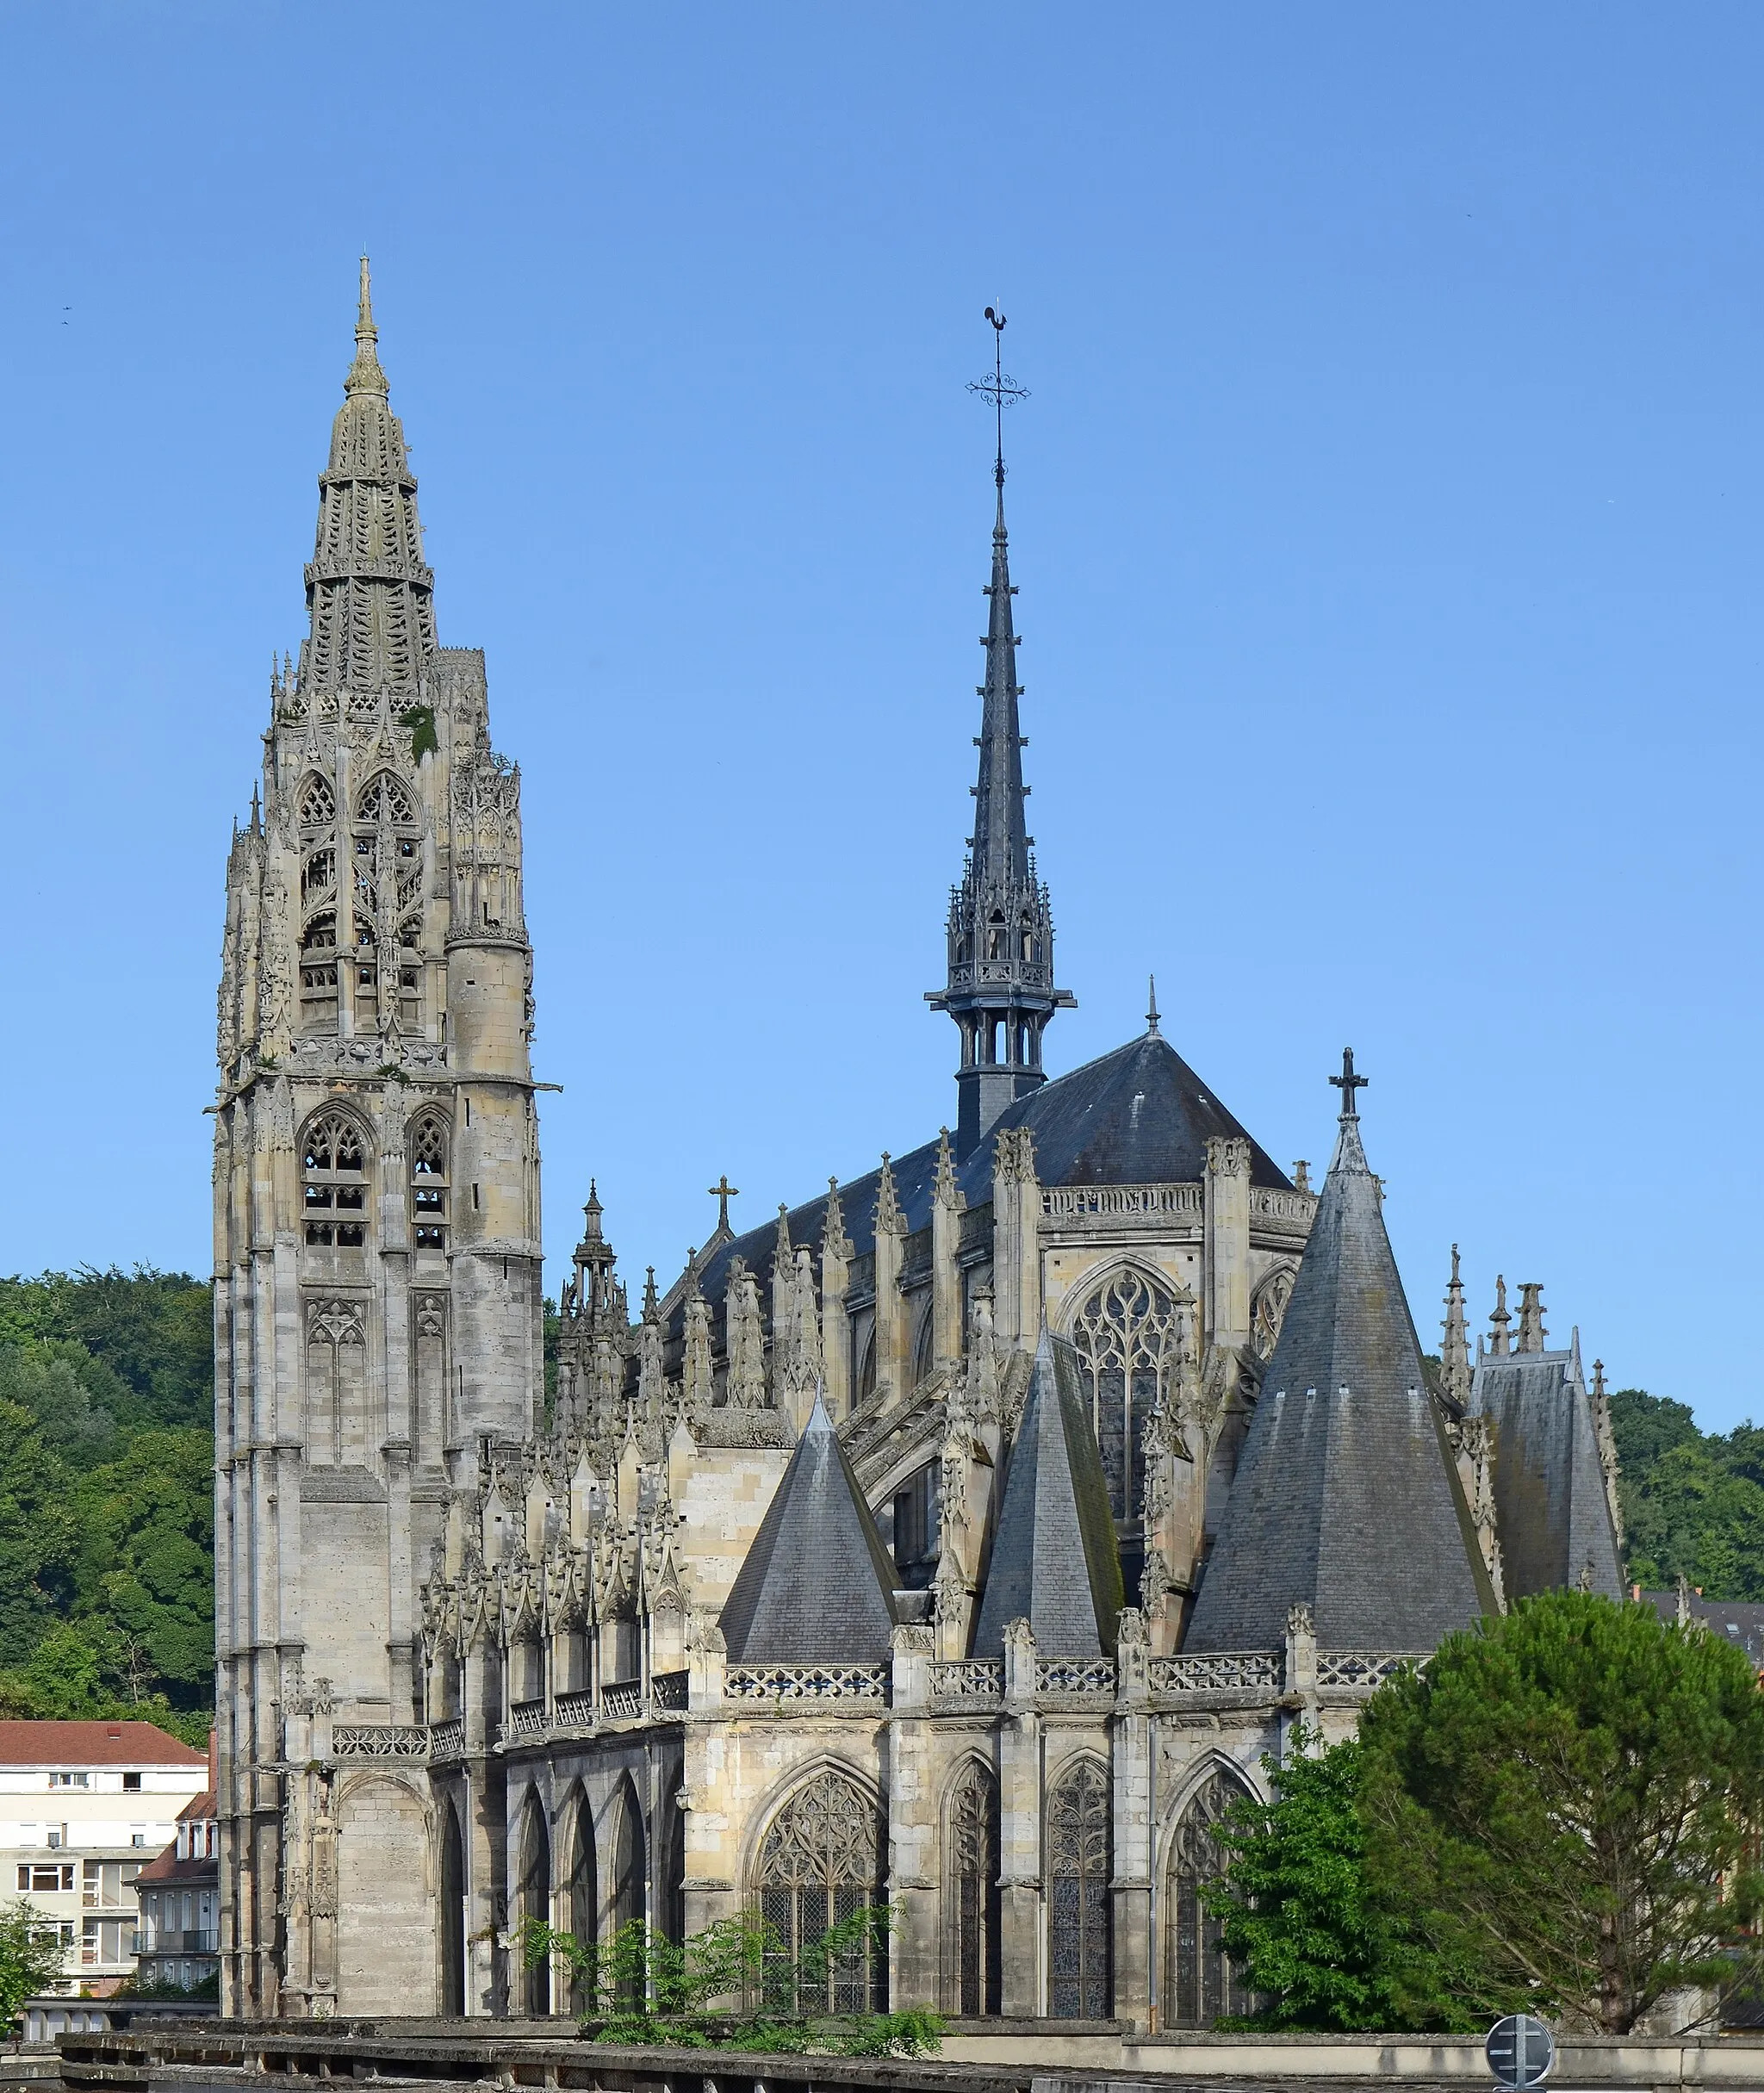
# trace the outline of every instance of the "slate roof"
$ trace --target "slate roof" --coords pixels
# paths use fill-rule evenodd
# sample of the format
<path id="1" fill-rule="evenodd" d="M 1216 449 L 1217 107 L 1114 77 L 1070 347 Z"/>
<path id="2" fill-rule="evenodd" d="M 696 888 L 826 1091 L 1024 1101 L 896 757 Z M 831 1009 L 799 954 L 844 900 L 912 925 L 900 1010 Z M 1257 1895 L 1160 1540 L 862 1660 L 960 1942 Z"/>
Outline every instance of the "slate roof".
<path id="1" fill-rule="evenodd" d="M 896 1617 L 892 1596 L 896 1577 L 846 1454 L 818 1395 L 810 1419 L 723 1606 L 718 1623 L 730 1661 L 745 1664 L 885 1661 Z"/>
<path id="2" fill-rule="evenodd" d="M 1741 1649 L 1764 1675 L 1764 1604 L 1705 1599 L 1693 1593 L 1687 1601 L 1691 1617 Z M 1671 1623 L 1678 1618 L 1679 1597 L 1675 1592 L 1640 1591 L 1632 1587 L 1633 1595 L 1653 1608 L 1663 1622 Z"/>
<path id="3" fill-rule="evenodd" d="M 1082 1391 L 1076 1354 L 1069 1342 L 1042 1334 L 1023 1411 L 1012 1445 L 972 1643 L 976 1658 L 998 1658 L 1006 1626 L 1018 1618 L 1029 1621 L 1040 1655 L 1059 1658 L 1100 1657 L 1115 1650 L 1119 1612 L 1125 1602 L 1115 1532 L 1099 1455 Z"/>
<path id="4" fill-rule="evenodd" d="M 996 1130 L 1027 1126 L 1034 1135 L 1037 1179 L 1049 1186 L 1199 1182 L 1204 1175 L 1207 1140 L 1213 1134 L 1250 1140 L 1252 1183 L 1289 1189 L 1289 1179 L 1161 1035 L 1149 1033 L 1047 1084 L 1011 1105 L 956 1173 L 969 1205 L 990 1202 Z M 700 1270 L 700 1290 L 715 1303 L 726 1290 L 730 1263 L 739 1253 L 762 1284 L 772 1269 L 776 1238 L 776 1212 L 766 1223 L 719 1246 Z M 929 1226 L 938 1143 L 935 1139 L 891 1161 L 898 1196 L 910 1233 Z M 872 1251 L 879 1168 L 839 1185 L 847 1234 L 859 1257 Z M 818 1248 L 828 1206 L 825 1194 L 789 1210 L 792 1242 Z"/>
<path id="5" fill-rule="evenodd" d="M 1367 1166 L 1356 1117 L 1346 1114 L 1275 1352 L 1265 1376 L 1183 1647 L 1185 1651 L 1267 1650 L 1283 1643 L 1289 1607 L 1307 1603 L 1323 1649 L 1422 1652 L 1494 1607 L 1439 1412 L 1425 1385 L 1419 1343 L 1382 1217 L 1379 1186 Z"/>
<path id="6" fill-rule="evenodd" d="M 1469 1408 L 1489 1416 L 1494 1429 L 1494 1487 L 1505 1587 L 1509 1600 L 1543 1590 L 1575 1586 L 1590 1564 L 1592 1589 L 1616 1600 L 1627 1596 L 1619 1547 L 1599 1456 L 1592 1407 L 1575 1350 L 1515 1353 L 1481 1360 L 1473 1376 Z"/>

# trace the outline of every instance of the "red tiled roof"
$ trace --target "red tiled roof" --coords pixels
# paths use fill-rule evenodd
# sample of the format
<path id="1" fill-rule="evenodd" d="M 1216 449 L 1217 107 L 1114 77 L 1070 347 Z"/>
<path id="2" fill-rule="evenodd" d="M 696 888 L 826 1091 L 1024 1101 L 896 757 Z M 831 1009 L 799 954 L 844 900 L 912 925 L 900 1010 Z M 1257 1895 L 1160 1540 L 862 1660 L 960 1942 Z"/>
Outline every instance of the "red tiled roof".
<path id="1" fill-rule="evenodd" d="M 40 1767 L 120 1767 L 189 1769 L 206 1767 L 206 1757 L 152 1723 L 140 1721 L 0 1721 L 0 1766 Z"/>

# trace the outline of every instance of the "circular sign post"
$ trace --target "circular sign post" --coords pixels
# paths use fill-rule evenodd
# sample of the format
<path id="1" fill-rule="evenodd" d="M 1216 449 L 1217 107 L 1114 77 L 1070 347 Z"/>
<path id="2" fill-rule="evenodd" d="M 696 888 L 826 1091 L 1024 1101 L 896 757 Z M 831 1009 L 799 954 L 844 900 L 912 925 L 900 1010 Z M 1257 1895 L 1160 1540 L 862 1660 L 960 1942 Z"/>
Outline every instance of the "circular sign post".
<path id="1" fill-rule="evenodd" d="M 1494 2024 L 1485 2042 L 1485 2055 L 1497 2085 L 1513 2090 L 1537 2088 L 1545 2079 L 1555 2062 L 1555 2044 L 1549 2028 L 1534 2015 L 1521 2014 L 1505 2016 Z"/>

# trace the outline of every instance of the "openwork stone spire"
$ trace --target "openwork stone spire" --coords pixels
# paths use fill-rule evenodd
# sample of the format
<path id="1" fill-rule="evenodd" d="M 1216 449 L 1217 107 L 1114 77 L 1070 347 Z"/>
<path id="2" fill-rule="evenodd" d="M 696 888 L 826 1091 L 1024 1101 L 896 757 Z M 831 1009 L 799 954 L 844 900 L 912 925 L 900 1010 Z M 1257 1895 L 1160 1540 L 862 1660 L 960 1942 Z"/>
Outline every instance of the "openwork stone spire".
<path id="1" fill-rule="evenodd" d="M 362 258 L 355 357 L 345 376 L 344 403 L 334 419 L 328 464 L 320 479 L 320 503 L 314 558 L 305 572 L 311 631 L 301 650 L 298 682 L 302 694 L 335 693 L 349 711 L 370 711 L 383 692 L 405 706 L 419 700 L 437 651 L 432 572 L 424 561 L 416 491 L 401 423 L 389 409 L 388 383 L 377 356 L 377 332 L 371 312 L 368 260 Z"/>
<path id="2" fill-rule="evenodd" d="M 947 926 L 947 984 L 927 999 L 954 1018 L 962 1036 L 956 1154 L 964 1160 L 1008 1105 L 1043 1082 L 1040 1035 L 1055 1009 L 1075 1000 L 1053 986 L 1053 930 L 1048 891 L 1037 875 L 1023 804 L 1029 789 L 1023 781 L 1015 633 L 1004 505 L 1001 413 L 991 571 L 984 683 L 976 690 L 983 700 L 974 824 L 960 883 L 952 891 Z M 998 366 L 991 378 L 975 388 L 1000 406 L 1022 394 Z M 1004 317 L 988 309 L 997 339 Z"/>

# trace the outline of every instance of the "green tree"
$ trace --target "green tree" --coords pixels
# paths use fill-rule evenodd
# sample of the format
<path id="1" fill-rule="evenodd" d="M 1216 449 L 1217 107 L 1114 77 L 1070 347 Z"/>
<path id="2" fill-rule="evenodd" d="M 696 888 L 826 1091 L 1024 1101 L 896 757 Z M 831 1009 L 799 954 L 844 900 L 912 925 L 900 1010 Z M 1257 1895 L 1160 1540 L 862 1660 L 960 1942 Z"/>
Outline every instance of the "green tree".
<path id="1" fill-rule="evenodd" d="M 17 2028 L 24 2001 L 40 1991 L 60 1973 L 64 1952 L 56 1929 L 44 1922 L 27 1899 L 0 1910 L 0 2032 L 10 2034 Z"/>
<path id="2" fill-rule="evenodd" d="M 1523 1989 L 1501 1989 L 1475 1960 L 1449 1961 L 1419 1930 L 1401 1899 L 1381 1897 L 1366 1868 L 1366 1836 L 1362 1817 L 1364 1755 L 1355 1740 L 1321 1748 L 1319 1737 L 1298 1725 L 1286 1761 L 1264 1760 L 1275 1799 L 1239 1802 L 1214 1831 L 1233 1857 L 1227 1875 L 1203 1894 L 1226 1922 L 1222 1943 L 1264 2005 L 1235 2025 L 1273 2030 L 1463 2030 L 1483 2027 L 1500 2012 L 1526 2002 Z"/>
<path id="3" fill-rule="evenodd" d="M 1612 1424 L 1619 1456 L 1619 1496 L 1624 1513 L 1628 1568 L 1631 1580 L 1653 1589 L 1672 1588 L 1680 1577 L 1711 1599 L 1764 1599 L 1764 1432 L 1747 1422 L 1726 1438 L 1700 1432 L 1686 1405 L 1628 1388 L 1612 1397 Z"/>
<path id="4" fill-rule="evenodd" d="M 67 1475 L 63 1464 L 45 1444 L 38 1419 L 22 1405 L 0 1399 L 0 1666 L 22 1661 L 69 1599 L 78 1538 L 77 1522 L 66 1501 Z"/>
<path id="5" fill-rule="evenodd" d="M 1611 2034 L 1625 2034 L 1668 1993 L 1689 1986 L 1725 1992 L 1756 1977 L 1761 1948 L 1744 1934 L 1764 1904 L 1751 1830 L 1764 1810 L 1764 1698 L 1742 1652 L 1703 1630 L 1665 1625 L 1649 1607 L 1558 1591 L 1520 1601 L 1510 1613 L 1447 1639 L 1423 1673 L 1399 1675 L 1370 1702 L 1361 1723 L 1368 1875 L 1379 1897 L 1401 1910 L 1448 1967 L 1483 1969 L 1494 1981 Z"/>

